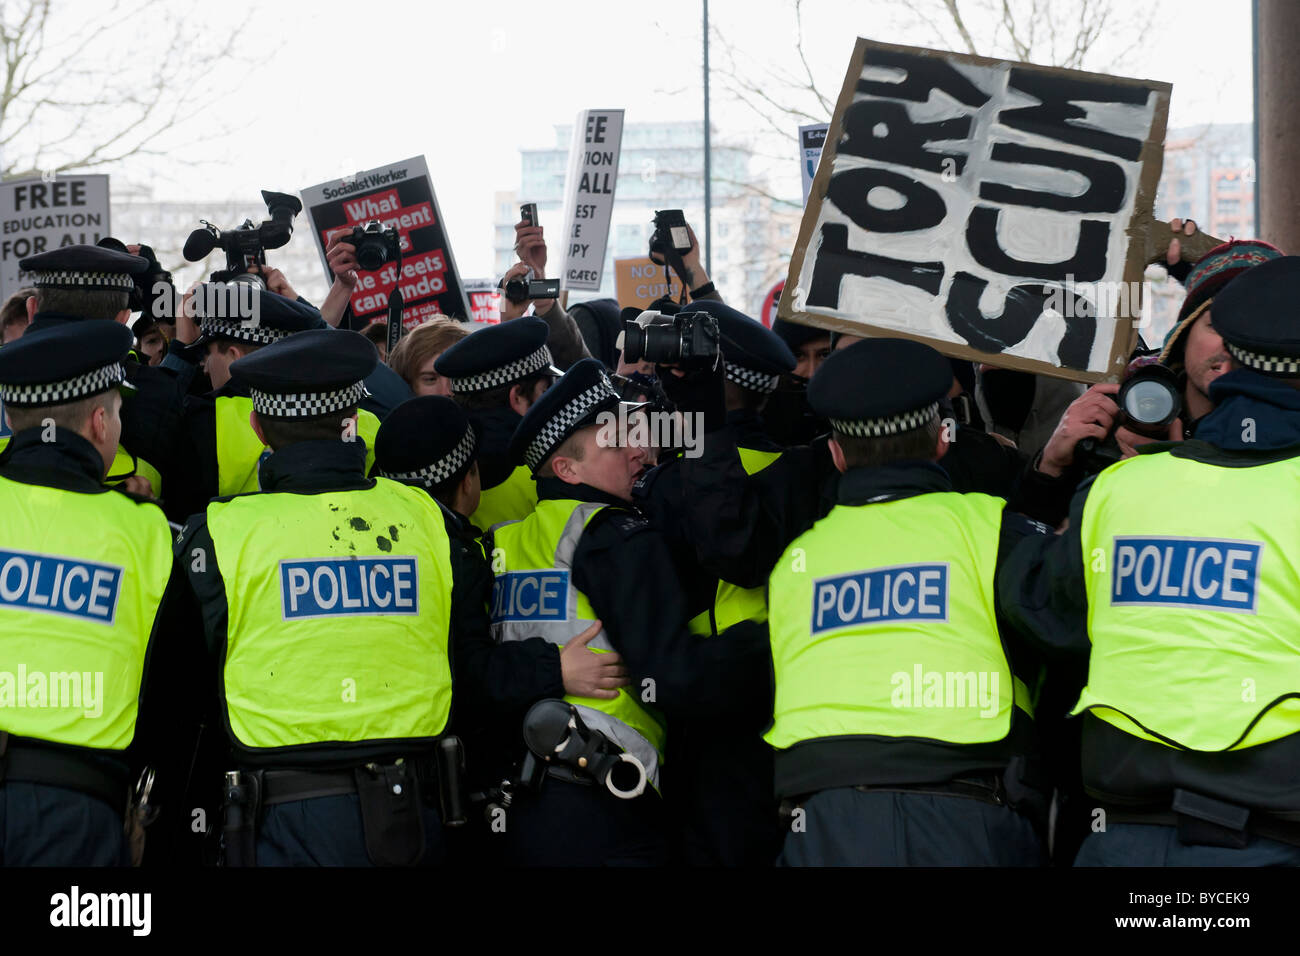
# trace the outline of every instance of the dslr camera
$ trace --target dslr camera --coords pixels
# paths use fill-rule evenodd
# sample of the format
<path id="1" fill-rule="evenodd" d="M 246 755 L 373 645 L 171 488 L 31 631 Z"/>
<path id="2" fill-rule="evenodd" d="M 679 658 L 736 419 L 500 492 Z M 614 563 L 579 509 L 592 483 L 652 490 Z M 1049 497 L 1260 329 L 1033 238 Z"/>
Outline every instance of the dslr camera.
<path id="1" fill-rule="evenodd" d="M 385 228 L 378 220 L 371 220 L 363 226 L 355 226 L 350 234 L 344 236 L 342 240 L 353 245 L 359 271 L 375 272 L 388 262 L 397 261 L 400 257 L 400 238 L 396 227 Z"/>
<path id="2" fill-rule="evenodd" d="M 260 276 L 247 272 L 252 265 L 265 266 L 265 250 L 283 247 L 291 240 L 294 218 L 302 209 L 301 201 L 293 195 L 262 190 L 261 195 L 267 206 L 270 218 L 255 225 L 250 218 L 236 228 L 225 231 L 205 220 L 200 220 L 203 227 L 193 231 L 184 243 L 183 254 L 187 261 L 195 262 L 204 259 L 217 247 L 225 251 L 227 262 L 226 269 L 213 272 L 209 279 L 214 282 L 245 282 L 265 289 L 265 282 Z"/>
<path id="3" fill-rule="evenodd" d="M 1115 427 L 1124 427 L 1150 438 L 1159 440 L 1167 438 L 1169 427 L 1182 412 L 1182 390 L 1177 375 L 1168 367 L 1158 364 L 1140 366 L 1124 383 L 1116 397 L 1121 412 Z M 1089 476 L 1121 460 L 1123 454 L 1113 431 L 1103 440 L 1088 437 L 1078 442 L 1075 456 Z"/>
<path id="4" fill-rule="evenodd" d="M 619 344 L 628 363 L 646 361 L 656 364 L 667 364 L 698 368 L 713 366 L 718 359 L 720 348 L 720 336 L 716 318 L 705 312 L 680 312 L 670 318 L 658 312 L 643 312 L 636 321 L 627 322 Z"/>
<path id="5" fill-rule="evenodd" d="M 678 209 L 656 211 L 653 222 L 654 227 L 649 246 L 649 252 L 652 258 L 657 255 L 662 257 L 670 250 L 682 257 L 691 250 L 691 243 L 686 221 L 682 210 Z"/>

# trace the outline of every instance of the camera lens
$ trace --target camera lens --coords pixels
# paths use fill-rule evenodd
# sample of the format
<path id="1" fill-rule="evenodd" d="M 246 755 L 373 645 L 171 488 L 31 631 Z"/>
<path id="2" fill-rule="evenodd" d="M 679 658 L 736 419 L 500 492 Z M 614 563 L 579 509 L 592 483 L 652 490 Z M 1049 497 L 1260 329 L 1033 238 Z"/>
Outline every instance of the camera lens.
<path id="1" fill-rule="evenodd" d="M 234 283 L 242 283 L 254 286 L 260 290 L 266 290 L 267 286 L 263 278 L 257 274 L 249 273 L 242 273 L 234 276 L 230 281 Z"/>
<path id="2" fill-rule="evenodd" d="M 1124 400 L 1124 411 L 1134 421 L 1143 425 L 1156 426 L 1161 425 L 1172 419 L 1177 410 L 1177 401 L 1176 396 L 1165 382 L 1157 380 L 1136 381 L 1126 392 Z"/>
<path id="3" fill-rule="evenodd" d="M 644 354 L 646 342 L 645 330 L 635 322 L 626 322 L 625 326 L 622 346 L 624 361 L 628 363 L 635 363 L 641 361 Z"/>
<path id="4" fill-rule="evenodd" d="M 382 267 L 388 260 L 388 252 L 384 242 L 374 239 L 365 239 L 357 246 L 356 257 L 360 271 L 375 271 Z"/>

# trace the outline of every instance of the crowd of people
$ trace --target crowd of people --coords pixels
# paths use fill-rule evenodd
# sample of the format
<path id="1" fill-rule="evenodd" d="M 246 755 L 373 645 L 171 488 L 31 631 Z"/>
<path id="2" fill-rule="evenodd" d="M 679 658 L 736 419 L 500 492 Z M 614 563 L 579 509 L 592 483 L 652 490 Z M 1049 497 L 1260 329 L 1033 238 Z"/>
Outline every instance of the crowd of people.
<path id="1" fill-rule="evenodd" d="M 1155 431 L 1127 413 L 1118 383 L 1089 386 L 947 358 L 919 341 L 848 335 L 778 319 L 771 329 L 721 300 L 690 237 L 681 297 L 643 313 L 613 300 L 504 302 L 498 325 L 440 317 L 407 330 L 389 355 L 384 322 L 354 331 L 348 302 L 359 275 L 354 246 L 336 238 L 326 251 L 335 282 L 320 309 L 300 298 L 280 270 L 259 264 L 234 283 L 195 286 L 159 318 L 154 296 L 165 271 L 148 246 L 115 242 L 59 249 L 22 261 L 30 285 L 0 309 L 0 393 L 12 433 L 0 458 L 0 860 L 4 865 L 705 865 L 1255 865 L 1300 862 L 1298 761 L 1300 556 L 1291 488 L 1300 449 L 1300 346 L 1287 317 L 1300 285 L 1300 261 L 1259 240 L 1231 241 L 1186 264 L 1171 240 L 1168 268 L 1187 288 L 1177 322 L 1159 348 L 1137 350 L 1129 373 L 1167 369 L 1174 410 Z M 702 327 L 717 350 L 688 362 L 623 354 L 627 322 L 665 337 Z M 514 276 L 545 276 L 548 252 L 542 227 L 518 223 Z"/>

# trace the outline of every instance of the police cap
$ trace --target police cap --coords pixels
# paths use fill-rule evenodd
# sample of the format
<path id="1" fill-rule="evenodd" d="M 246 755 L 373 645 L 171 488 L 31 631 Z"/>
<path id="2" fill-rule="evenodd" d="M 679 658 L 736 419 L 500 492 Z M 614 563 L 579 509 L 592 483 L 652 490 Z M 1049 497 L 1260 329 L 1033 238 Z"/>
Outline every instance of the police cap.
<path id="1" fill-rule="evenodd" d="M 477 439 L 468 417 L 456 402 L 444 396 L 421 396 L 404 401 L 383 420 L 375 439 L 375 462 L 380 474 L 388 478 L 429 488 L 460 479 L 469 471 L 477 446 Z"/>
<path id="2" fill-rule="evenodd" d="M 953 370 L 948 360 L 930 346 L 910 340 L 895 338 L 869 338 L 836 351 L 825 360 L 811 380 L 808 390 L 808 399 L 815 413 L 829 420 L 836 432 L 850 437 L 882 437 L 910 430 L 926 423 L 936 413 L 939 402 L 949 393 L 953 380 Z"/>
<path id="3" fill-rule="evenodd" d="M 435 371 L 449 379 L 452 392 L 460 394 L 488 391 L 510 385 L 538 373 L 548 373 L 557 376 L 564 374 L 555 367 L 547 343 L 549 329 L 544 321 L 534 316 L 504 322 L 478 330 L 443 352 L 435 361 Z"/>
<path id="4" fill-rule="evenodd" d="M 248 386 L 254 409 L 259 415 L 282 420 L 303 420 L 316 418 L 355 406 L 367 393 L 363 381 L 378 365 L 378 354 L 373 344 L 358 332 L 320 329 L 291 335 L 234 362 L 230 369 L 232 376 Z"/>
<path id="5" fill-rule="evenodd" d="M 1300 298 L 1300 256 L 1283 256 L 1254 266 L 1234 278 L 1213 298 L 1211 323 L 1222 338 L 1229 353 L 1242 365 L 1268 375 L 1293 378 L 1300 377 L 1300 323 L 1296 316 L 1297 302 Z"/>
<path id="6" fill-rule="evenodd" d="M 510 441 L 509 452 L 511 459 L 518 464 L 525 464 L 535 476 L 550 456 L 568 437 L 583 428 L 596 423 L 601 412 L 617 410 L 621 402 L 603 365 L 597 359 L 587 358 L 576 363 L 530 407 L 523 417 Z M 629 412 L 644 405 L 627 403 Z"/>
<path id="7" fill-rule="evenodd" d="M 114 322 L 67 323 L 30 333 L 0 349 L 0 398 L 12 407 L 31 408 L 69 404 L 118 387 L 128 394 L 135 390 L 127 381 L 123 364 L 131 347 L 133 336 L 125 326 Z"/>
<path id="8" fill-rule="evenodd" d="M 326 329 L 327 325 L 316 308 L 263 289 L 251 283 L 232 282 L 228 283 L 204 283 L 196 290 L 191 302 L 195 317 L 200 323 L 201 335 L 194 345 L 204 345 L 215 340 L 229 340 L 256 345 L 269 345 L 295 333 L 315 329 Z"/>
<path id="9" fill-rule="evenodd" d="M 145 258 L 124 252 L 92 245 L 72 245 L 53 250 L 19 260 L 19 268 L 29 276 L 30 283 L 39 289 L 62 289 L 95 291 L 112 290 L 130 292 L 136 288 L 133 276 L 144 273 L 149 265 Z"/>
<path id="10" fill-rule="evenodd" d="M 780 337 L 756 320 L 723 303 L 713 300 L 700 300 L 692 303 L 687 311 L 704 311 L 718 320 L 721 349 L 726 365 L 726 379 L 745 389 L 763 394 L 770 394 L 776 390 L 780 376 L 793 371 L 797 363 L 793 352 Z"/>

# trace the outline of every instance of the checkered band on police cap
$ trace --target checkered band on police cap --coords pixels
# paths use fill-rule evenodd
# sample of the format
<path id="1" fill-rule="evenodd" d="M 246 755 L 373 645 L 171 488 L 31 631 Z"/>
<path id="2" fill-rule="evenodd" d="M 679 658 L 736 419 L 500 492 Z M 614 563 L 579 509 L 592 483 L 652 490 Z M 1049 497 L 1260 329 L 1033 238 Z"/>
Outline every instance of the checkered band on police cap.
<path id="1" fill-rule="evenodd" d="M 20 385 L 0 383 L 0 397 L 5 403 L 18 407 L 36 407 L 66 404 L 107 391 L 126 381 L 125 372 L 120 362 L 114 362 L 73 378 L 57 382 L 32 385 Z"/>
<path id="2" fill-rule="evenodd" d="M 725 378 L 742 388 L 763 394 L 771 394 L 777 389 L 779 382 L 779 375 L 770 374 L 735 365 L 728 362 L 725 369 Z"/>
<path id="3" fill-rule="evenodd" d="M 289 330 L 279 329 L 256 323 L 246 319 L 204 317 L 200 324 L 201 333 L 206 336 L 216 336 L 259 345 L 267 345 L 281 340 L 293 333 Z"/>
<path id="4" fill-rule="evenodd" d="M 132 276 L 126 273 L 90 272 L 58 270 L 54 271 L 37 271 L 29 274 L 31 284 L 38 288 L 79 288 L 89 290 L 130 290 L 136 287 Z"/>
<path id="5" fill-rule="evenodd" d="M 475 392 L 487 391 L 513 383 L 553 364 L 551 353 L 546 345 L 542 345 L 539 349 L 529 355 L 499 367 L 461 378 L 450 378 L 450 385 L 453 392 L 461 394 Z"/>
<path id="6" fill-rule="evenodd" d="M 524 453 L 525 464 L 535 474 L 549 455 L 572 433 L 574 425 L 585 417 L 594 409 L 612 399 L 618 401 L 618 397 L 607 375 L 602 371 L 599 381 L 573 398 L 553 415 L 532 439 Z"/>
<path id="7" fill-rule="evenodd" d="M 1288 377 L 1300 376 L 1300 358 L 1293 356 L 1271 356 L 1249 351 L 1229 343 L 1225 343 L 1232 356 L 1244 366 L 1266 374 Z"/>
<path id="8" fill-rule="evenodd" d="M 288 393 L 270 393 L 250 388 L 254 410 L 257 414 L 279 419 L 306 419 L 318 417 L 355 406 L 368 393 L 363 382 L 360 381 L 343 389 L 323 392 Z"/>
<path id="9" fill-rule="evenodd" d="M 444 456 L 425 467 L 416 471 L 402 472 L 380 471 L 383 476 L 391 479 L 403 481 L 417 481 L 428 487 L 434 487 L 447 481 L 463 467 L 473 454 L 476 446 L 475 432 L 470 427 L 454 448 Z"/>
<path id="10" fill-rule="evenodd" d="M 899 415 L 859 420 L 841 420 L 833 418 L 829 419 L 831 425 L 838 432 L 844 435 L 855 437 L 879 437 L 896 434 L 919 427 L 929 421 L 938 412 L 938 403 L 932 403 L 924 408 Z"/>

